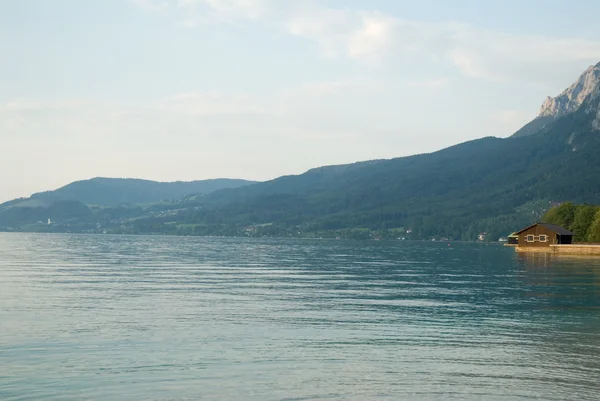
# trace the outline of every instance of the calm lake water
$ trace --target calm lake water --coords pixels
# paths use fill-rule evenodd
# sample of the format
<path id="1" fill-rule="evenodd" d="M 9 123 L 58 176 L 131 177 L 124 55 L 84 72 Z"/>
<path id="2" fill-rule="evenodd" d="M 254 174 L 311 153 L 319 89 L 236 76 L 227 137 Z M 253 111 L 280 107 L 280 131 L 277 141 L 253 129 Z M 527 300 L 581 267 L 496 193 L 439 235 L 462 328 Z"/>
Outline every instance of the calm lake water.
<path id="1" fill-rule="evenodd" d="M 549 259 L 545 256 L 519 258 L 512 249 L 492 245 L 407 242 L 247 239 L 13 234 L 0 234 L 0 400 L 423 400 L 505 400 L 528 399 L 559 400 L 598 400 L 600 396 L 600 259 Z"/>

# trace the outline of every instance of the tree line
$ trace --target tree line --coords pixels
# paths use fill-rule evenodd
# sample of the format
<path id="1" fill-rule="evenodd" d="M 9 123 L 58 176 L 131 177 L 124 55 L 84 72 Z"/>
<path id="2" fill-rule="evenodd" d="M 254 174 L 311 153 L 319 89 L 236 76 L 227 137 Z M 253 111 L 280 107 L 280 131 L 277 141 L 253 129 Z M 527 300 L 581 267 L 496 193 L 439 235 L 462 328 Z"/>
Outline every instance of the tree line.
<path id="1" fill-rule="evenodd" d="M 559 225 L 573 232 L 575 242 L 600 242 L 600 205 L 581 204 L 577 205 L 570 202 L 565 202 L 558 206 L 551 208 L 543 217 L 543 222 Z"/>

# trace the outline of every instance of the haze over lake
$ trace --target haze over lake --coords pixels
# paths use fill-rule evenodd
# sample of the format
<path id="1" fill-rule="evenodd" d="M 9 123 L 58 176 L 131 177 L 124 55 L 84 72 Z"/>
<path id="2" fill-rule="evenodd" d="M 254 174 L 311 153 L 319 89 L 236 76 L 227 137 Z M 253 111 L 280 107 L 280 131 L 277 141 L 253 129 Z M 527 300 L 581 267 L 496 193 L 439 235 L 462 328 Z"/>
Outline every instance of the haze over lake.
<path id="1" fill-rule="evenodd" d="M 363 400 L 382 399 L 399 400 L 560 399 L 597 400 L 600 389 L 600 259 L 552 259 L 545 255 L 520 257 L 511 249 L 495 245 L 421 242 L 305 240 L 172 237 L 0 234 L 0 399 L 5 400 L 238 400 Z"/>

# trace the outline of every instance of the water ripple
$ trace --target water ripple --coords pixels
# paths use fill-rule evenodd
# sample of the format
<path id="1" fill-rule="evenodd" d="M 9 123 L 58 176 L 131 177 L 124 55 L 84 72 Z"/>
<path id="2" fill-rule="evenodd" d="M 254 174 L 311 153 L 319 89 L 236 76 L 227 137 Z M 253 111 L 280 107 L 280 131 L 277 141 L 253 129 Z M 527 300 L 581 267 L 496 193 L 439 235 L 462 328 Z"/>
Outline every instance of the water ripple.
<path id="1" fill-rule="evenodd" d="M 373 242 L 63 235 L 1 234 L 0 243 L 0 400 L 197 400 L 369 400 L 373 399 L 432 400 L 596 399 L 600 389 L 600 264 L 594 260 L 562 260 L 545 257 L 517 257 L 511 249 L 494 246 L 400 242 Z"/>

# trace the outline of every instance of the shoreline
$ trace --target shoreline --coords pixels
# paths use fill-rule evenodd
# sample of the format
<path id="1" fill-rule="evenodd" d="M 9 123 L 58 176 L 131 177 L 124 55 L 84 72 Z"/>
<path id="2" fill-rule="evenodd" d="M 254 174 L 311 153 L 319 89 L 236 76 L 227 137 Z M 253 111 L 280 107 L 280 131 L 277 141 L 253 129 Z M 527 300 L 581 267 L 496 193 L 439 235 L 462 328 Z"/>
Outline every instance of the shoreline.
<path id="1" fill-rule="evenodd" d="M 561 255 L 578 256 L 587 256 L 600 257 L 600 244 L 557 244 L 544 247 L 522 247 L 516 246 L 515 249 L 517 253 L 543 253 L 561 256 Z"/>

